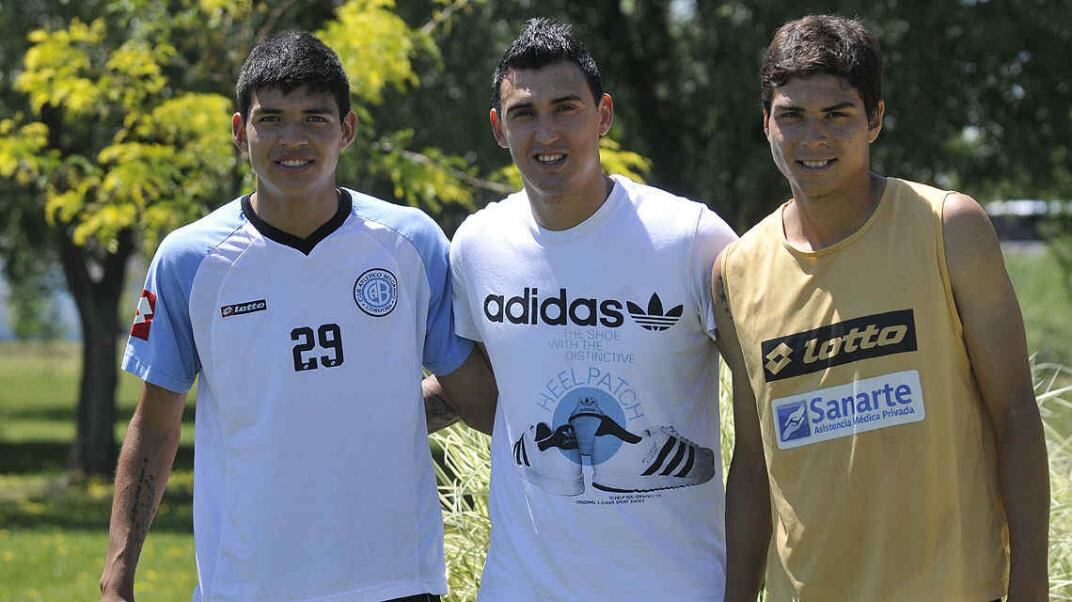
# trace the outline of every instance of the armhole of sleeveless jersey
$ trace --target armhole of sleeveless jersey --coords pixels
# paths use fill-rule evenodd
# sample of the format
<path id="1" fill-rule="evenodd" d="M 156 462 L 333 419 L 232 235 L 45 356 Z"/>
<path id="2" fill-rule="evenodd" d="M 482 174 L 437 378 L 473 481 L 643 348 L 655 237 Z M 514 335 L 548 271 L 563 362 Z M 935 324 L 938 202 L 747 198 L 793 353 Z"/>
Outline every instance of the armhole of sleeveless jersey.
<path id="1" fill-rule="evenodd" d="M 730 300 L 728 267 L 729 255 L 735 251 L 735 246 L 737 241 L 731 241 L 719 254 L 715 261 L 719 263 L 720 275 L 722 282 L 722 292 L 725 298 L 725 302 L 730 314 L 731 319 L 734 313 Z M 739 327 L 734 319 L 734 325 L 738 333 L 737 337 L 740 341 Z M 717 303 L 717 300 L 713 296 L 712 303 Z M 714 281 L 711 286 L 714 286 Z"/>
<path id="2" fill-rule="evenodd" d="M 939 197 L 937 207 L 933 207 L 933 212 L 936 216 L 937 224 L 937 247 L 938 263 L 943 289 L 947 300 L 947 304 L 953 323 L 955 333 L 959 337 L 963 337 L 963 327 L 956 304 L 948 269 L 944 236 L 944 207 L 946 199 L 955 191 L 948 191 Z"/>

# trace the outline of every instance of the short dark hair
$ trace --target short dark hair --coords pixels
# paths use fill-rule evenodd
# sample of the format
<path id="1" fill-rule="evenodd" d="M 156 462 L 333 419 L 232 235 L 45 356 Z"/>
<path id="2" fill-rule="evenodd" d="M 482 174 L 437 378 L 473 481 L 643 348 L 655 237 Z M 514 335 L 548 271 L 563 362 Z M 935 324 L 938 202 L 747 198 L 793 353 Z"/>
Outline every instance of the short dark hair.
<path id="1" fill-rule="evenodd" d="M 243 120 L 247 120 L 254 91 L 276 87 L 286 95 L 303 85 L 314 93 L 328 92 L 333 96 L 339 109 L 340 117 L 345 117 L 351 110 L 348 78 L 336 53 L 310 33 L 301 31 L 287 31 L 275 34 L 260 42 L 253 48 L 242 66 L 235 90 L 236 103 Z"/>
<path id="2" fill-rule="evenodd" d="M 539 69 L 561 61 L 573 63 L 578 67 L 584 76 L 593 95 L 594 101 L 598 104 L 603 94 L 603 87 L 598 65 L 583 43 L 575 34 L 571 25 L 544 18 L 533 18 L 528 21 L 518 36 L 510 45 L 500 59 L 492 81 L 491 107 L 497 110 L 501 109 L 500 87 L 503 81 L 511 71 L 525 69 Z"/>
<path id="3" fill-rule="evenodd" d="M 764 109 L 770 111 L 774 88 L 784 85 L 792 78 L 821 74 L 829 74 L 843 79 L 860 94 L 869 119 L 874 118 L 881 97 L 882 61 L 881 50 L 876 39 L 859 19 L 830 15 L 810 15 L 785 23 L 775 32 L 765 55 L 761 72 L 762 91 L 761 96 Z"/>

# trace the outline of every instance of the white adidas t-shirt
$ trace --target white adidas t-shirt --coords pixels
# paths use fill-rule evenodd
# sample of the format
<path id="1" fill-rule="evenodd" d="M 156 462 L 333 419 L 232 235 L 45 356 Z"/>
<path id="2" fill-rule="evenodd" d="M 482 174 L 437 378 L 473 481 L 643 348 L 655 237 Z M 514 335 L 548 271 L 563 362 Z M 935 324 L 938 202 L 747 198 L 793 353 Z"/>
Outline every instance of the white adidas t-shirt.
<path id="1" fill-rule="evenodd" d="M 724 495 L 719 454 L 718 367 L 709 271 L 718 252 L 735 237 L 730 227 L 704 206 L 615 175 L 613 190 L 604 205 L 586 221 L 567 231 L 547 231 L 535 224 L 525 192 L 516 193 L 466 219 L 454 238 L 451 253 L 457 333 L 485 344 L 501 391 L 492 442 L 491 541 L 482 583 L 481 599 L 489 602 L 540 600 L 721 600 L 724 587 Z"/>
<path id="2" fill-rule="evenodd" d="M 153 384 L 184 393 L 198 380 L 195 447 L 194 526 L 199 585 L 192 598 L 196 601 L 303 600 L 376 601 L 420 593 L 446 591 L 441 517 L 427 440 L 421 388 L 422 364 L 441 375 L 458 368 L 472 348 L 452 331 L 447 241 L 433 221 L 419 211 L 389 204 L 352 191 L 342 191 L 337 216 L 305 240 L 290 236 L 259 220 L 242 198 L 167 236 L 152 262 L 122 367 Z"/>

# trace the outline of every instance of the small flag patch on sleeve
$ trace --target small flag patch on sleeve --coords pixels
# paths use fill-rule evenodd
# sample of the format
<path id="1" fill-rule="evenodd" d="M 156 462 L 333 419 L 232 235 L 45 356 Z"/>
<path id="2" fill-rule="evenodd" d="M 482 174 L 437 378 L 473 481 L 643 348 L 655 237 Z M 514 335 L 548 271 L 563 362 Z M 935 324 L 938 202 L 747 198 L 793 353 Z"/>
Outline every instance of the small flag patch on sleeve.
<path id="1" fill-rule="evenodd" d="M 149 339 L 150 329 L 155 310 L 156 296 L 152 291 L 145 289 L 141 292 L 130 334 L 134 337 L 147 341 Z"/>

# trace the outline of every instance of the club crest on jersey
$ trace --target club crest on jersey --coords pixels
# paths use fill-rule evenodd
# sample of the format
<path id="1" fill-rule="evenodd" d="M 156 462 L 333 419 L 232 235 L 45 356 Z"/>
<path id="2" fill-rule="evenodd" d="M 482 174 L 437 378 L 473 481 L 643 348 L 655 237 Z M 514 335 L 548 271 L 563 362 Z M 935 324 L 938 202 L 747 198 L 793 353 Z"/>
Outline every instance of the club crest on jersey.
<path id="1" fill-rule="evenodd" d="M 222 318 L 227 318 L 267 310 L 266 299 L 260 299 L 241 303 L 222 306 L 220 309 Z"/>
<path id="2" fill-rule="evenodd" d="M 143 289 L 140 296 L 130 333 L 131 336 L 147 341 L 149 338 L 150 330 L 155 310 L 156 295 L 151 291 Z"/>
<path id="3" fill-rule="evenodd" d="M 353 296 L 358 307 L 365 313 L 374 317 L 381 317 L 391 313 L 397 304 L 398 294 L 398 282 L 394 274 L 386 269 L 374 268 L 366 271 L 360 275 L 354 285 Z"/>

